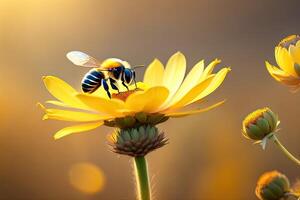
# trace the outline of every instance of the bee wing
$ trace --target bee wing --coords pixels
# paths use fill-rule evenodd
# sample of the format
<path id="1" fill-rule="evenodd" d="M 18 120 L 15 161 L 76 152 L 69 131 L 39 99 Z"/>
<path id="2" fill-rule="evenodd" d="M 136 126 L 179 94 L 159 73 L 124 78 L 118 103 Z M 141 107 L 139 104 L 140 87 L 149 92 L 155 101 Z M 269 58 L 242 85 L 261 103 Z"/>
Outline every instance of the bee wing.
<path id="1" fill-rule="evenodd" d="M 67 52 L 66 56 L 72 63 L 78 66 L 89 67 L 99 67 L 99 62 L 94 58 L 90 56 L 85 53 L 78 51 L 72 51 L 68 53 Z"/>

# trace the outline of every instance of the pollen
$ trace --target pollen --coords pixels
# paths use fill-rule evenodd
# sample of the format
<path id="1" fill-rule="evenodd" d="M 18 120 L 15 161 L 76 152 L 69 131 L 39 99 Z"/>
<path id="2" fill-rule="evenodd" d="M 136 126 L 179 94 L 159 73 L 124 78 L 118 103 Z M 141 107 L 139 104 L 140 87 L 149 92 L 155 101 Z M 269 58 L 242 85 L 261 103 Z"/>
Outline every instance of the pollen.
<path id="1" fill-rule="evenodd" d="M 128 97 L 132 94 L 139 91 L 143 91 L 142 89 L 138 88 L 137 88 L 133 90 L 123 91 L 118 93 L 114 93 L 112 94 L 112 98 L 119 99 L 125 102 Z"/>
<path id="2" fill-rule="evenodd" d="M 300 36 L 298 35 L 293 35 L 289 36 L 283 39 L 279 44 L 279 46 L 280 46 L 287 49 L 292 45 L 295 46 L 300 39 Z"/>

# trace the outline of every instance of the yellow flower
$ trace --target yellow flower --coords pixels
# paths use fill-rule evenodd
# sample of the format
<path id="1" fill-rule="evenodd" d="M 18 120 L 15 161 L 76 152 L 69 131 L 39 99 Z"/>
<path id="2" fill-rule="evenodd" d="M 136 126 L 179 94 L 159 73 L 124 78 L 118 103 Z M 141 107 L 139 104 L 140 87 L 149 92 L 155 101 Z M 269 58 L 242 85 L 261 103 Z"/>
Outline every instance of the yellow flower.
<path id="1" fill-rule="evenodd" d="M 276 61 L 279 67 L 274 66 L 270 64 L 270 63 L 266 61 L 266 65 L 267 69 L 271 75 L 274 79 L 291 88 L 291 91 L 296 91 L 300 86 L 300 36 L 296 35 L 292 35 L 283 39 L 275 48 L 275 55 Z"/>
<path id="2" fill-rule="evenodd" d="M 70 134 L 91 130 L 103 125 L 115 127 L 124 127 L 129 128 L 139 125 L 156 124 L 165 121 L 170 117 L 182 117 L 207 111 L 222 104 L 223 101 L 215 104 L 206 108 L 183 111 L 188 105 L 201 101 L 219 87 L 230 70 L 230 68 L 223 68 L 217 74 L 211 73 L 220 60 L 214 60 L 204 70 L 204 61 L 201 61 L 195 65 L 185 78 L 186 66 L 186 60 L 183 54 L 178 52 L 170 58 L 165 68 L 159 60 L 155 59 L 147 68 L 144 77 L 144 81 L 138 83 L 138 90 L 133 88 L 129 91 L 122 92 L 119 94 L 113 94 L 111 99 L 108 98 L 102 87 L 92 94 L 78 92 L 62 80 L 52 76 L 47 76 L 43 78 L 44 84 L 48 90 L 57 100 L 48 101 L 46 102 L 60 107 L 60 109 L 45 108 L 41 103 L 40 106 L 44 109 L 45 113 L 44 119 L 51 119 L 76 122 L 82 122 L 77 125 L 64 128 L 58 131 L 54 136 L 55 140 Z"/>

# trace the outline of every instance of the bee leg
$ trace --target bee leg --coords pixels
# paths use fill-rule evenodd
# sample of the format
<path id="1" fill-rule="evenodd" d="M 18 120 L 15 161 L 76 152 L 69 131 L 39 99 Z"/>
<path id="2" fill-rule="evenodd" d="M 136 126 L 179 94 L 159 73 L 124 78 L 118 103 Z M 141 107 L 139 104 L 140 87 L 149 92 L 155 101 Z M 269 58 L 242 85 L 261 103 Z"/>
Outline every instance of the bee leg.
<path id="1" fill-rule="evenodd" d="M 134 85 L 135 83 L 135 88 L 138 89 L 136 81 L 136 75 L 135 70 L 132 70 L 133 77 Z"/>
<path id="2" fill-rule="evenodd" d="M 122 84 L 125 88 L 126 86 L 127 91 L 129 91 L 129 89 L 125 82 L 123 81 L 122 80 Z"/>
<path id="3" fill-rule="evenodd" d="M 114 79 L 110 78 L 109 77 L 110 83 L 111 88 L 118 91 L 118 93 L 120 93 L 119 89 L 116 85 L 116 83 L 117 83 Z"/>
<path id="4" fill-rule="evenodd" d="M 106 80 L 104 79 L 102 79 L 102 83 L 103 87 L 107 93 L 108 97 L 111 98 L 111 94 L 110 94 L 108 85 Z"/>

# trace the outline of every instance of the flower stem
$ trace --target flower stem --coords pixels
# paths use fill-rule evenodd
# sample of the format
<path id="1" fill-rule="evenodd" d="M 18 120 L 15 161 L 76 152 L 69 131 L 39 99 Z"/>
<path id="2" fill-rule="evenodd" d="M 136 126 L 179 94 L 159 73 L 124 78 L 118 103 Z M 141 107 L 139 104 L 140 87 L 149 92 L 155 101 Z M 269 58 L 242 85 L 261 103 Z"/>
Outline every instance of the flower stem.
<path id="1" fill-rule="evenodd" d="M 272 138 L 274 142 L 282 151 L 289 159 L 293 161 L 297 164 L 300 165 L 300 160 L 299 160 L 290 153 L 281 143 L 278 139 L 275 134 L 272 136 Z"/>
<path id="2" fill-rule="evenodd" d="M 143 157 L 135 157 L 134 160 L 135 171 L 136 177 L 137 188 L 138 192 L 138 196 L 139 200 L 150 200 L 151 198 L 151 194 L 149 185 L 148 172 L 147 162 L 145 158 Z"/>

